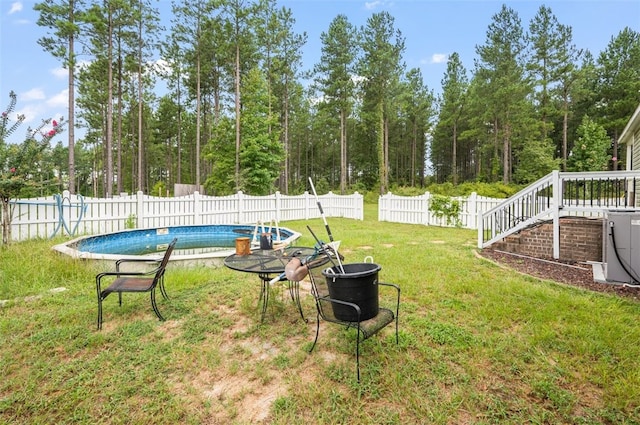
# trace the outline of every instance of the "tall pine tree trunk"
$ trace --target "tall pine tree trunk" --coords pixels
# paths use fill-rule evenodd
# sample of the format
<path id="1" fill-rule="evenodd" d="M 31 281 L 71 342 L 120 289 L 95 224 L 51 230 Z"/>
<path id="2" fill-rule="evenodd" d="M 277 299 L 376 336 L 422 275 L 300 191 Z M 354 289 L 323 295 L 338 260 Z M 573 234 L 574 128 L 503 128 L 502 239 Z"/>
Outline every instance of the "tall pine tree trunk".
<path id="1" fill-rule="evenodd" d="M 454 186 L 458 185 L 458 181 L 457 158 L 457 123 L 454 123 L 453 130 L 453 135 L 452 158 L 452 181 Z"/>
<path id="2" fill-rule="evenodd" d="M 386 179 L 385 178 L 386 171 L 385 168 L 384 145 L 384 134 L 385 132 L 384 123 L 383 106 L 381 100 L 378 104 L 377 110 L 379 123 L 378 122 L 377 141 L 379 176 L 380 194 L 382 195 L 387 192 L 387 188 L 385 184 Z"/>
<path id="3" fill-rule="evenodd" d="M 68 123 L 68 168 L 69 182 L 68 189 L 71 194 L 75 194 L 75 135 L 74 131 L 75 123 L 75 66 L 74 37 L 72 33 L 69 38 L 69 51 L 68 55 L 69 59 L 68 86 L 68 91 L 69 95 L 68 102 L 68 112 L 69 116 Z M 74 1 L 70 0 L 70 22 L 74 22 Z"/>
<path id="4" fill-rule="evenodd" d="M 562 170 L 567 172 L 568 143 L 568 113 L 566 108 L 565 108 L 563 116 L 562 144 Z"/>
<path id="5" fill-rule="evenodd" d="M 347 166 L 346 141 L 347 137 L 346 122 L 346 112 L 344 109 L 340 111 L 340 186 L 341 194 L 344 195 L 346 190 L 347 176 Z"/>
<path id="6" fill-rule="evenodd" d="M 510 181 L 511 169 L 511 155 L 510 132 L 510 126 L 507 124 L 504 129 L 503 142 L 503 183 L 507 185 Z"/>
<path id="7" fill-rule="evenodd" d="M 236 138 L 235 143 L 236 154 L 235 163 L 235 177 L 236 191 L 240 190 L 240 150 L 241 146 L 240 117 L 240 53 L 239 41 L 236 41 L 235 75 L 235 103 L 236 125 L 235 134 Z"/>
<path id="8" fill-rule="evenodd" d="M 107 104 L 106 133 L 105 152 L 106 156 L 105 173 L 106 180 L 105 183 L 105 198 L 111 198 L 113 190 L 113 151 L 112 147 L 113 135 L 113 68 L 111 65 L 113 61 L 113 25 L 111 8 L 109 9 L 107 45 L 107 62 L 108 66 L 107 77 Z"/>

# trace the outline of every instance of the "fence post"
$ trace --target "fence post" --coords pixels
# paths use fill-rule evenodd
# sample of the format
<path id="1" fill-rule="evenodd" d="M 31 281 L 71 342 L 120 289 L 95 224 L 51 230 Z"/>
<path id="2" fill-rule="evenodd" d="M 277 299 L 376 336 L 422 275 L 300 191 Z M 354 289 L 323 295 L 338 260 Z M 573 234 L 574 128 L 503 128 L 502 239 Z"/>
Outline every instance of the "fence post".
<path id="1" fill-rule="evenodd" d="M 333 210 L 334 212 L 334 195 L 332 191 L 330 191 L 325 195 L 324 196 L 324 202 L 322 202 L 323 211 L 327 217 L 333 217 L 334 215 Z"/>
<path id="2" fill-rule="evenodd" d="M 145 220 L 146 218 L 144 212 L 144 193 L 141 191 L 136 191 L 136 228 L 148 227 L 145 225 Z"/>
<path id="3" fill-rule="evenodd" d="M 468 221 L 466 227 L 472 229 L 477 228 L 478 224 L 477 220 L 478 216 L 477 212 L 478 212 L 477 196 L 478 196 L 476 192 L 472 192 L 467 199 L 467 213 Z"/>
<path id="4" fill-rule="evenodd" d="M 236 194 L 238 208 L 237 213 L 238 220 L 237 218 L 237 223 L 244 223 L 243 217 L 244 217 L 243 211 L 244 209 L 243 192 L 239 190 Z"/>
<path id="5" fill-rule="evenodd" d="M 193 218 L 193 224 L 199 225 L 202 224 L 202 212 L 203 214 L 202 207 L 201 196 L 199 192 L 194 190 L 193 195 L 193 204 L 194 202 L 193 209 L 194 213 Z"/>
<path id="6" fill-rule="evenodd" d="M 484 231 L 484 222 L 482 219 L 483 213 L 482 211 L 478 211 L 476 215 L 478 233 L 477 234 L 477 246 L 479 249 L 483 249 L 484 241 L 483 235 Z"/>
<path id="7" fill-rule="evenodd" d="M 275 193 L 275 215 L 274 219 L 276 223 L 279 223 L 281 218 L 281 194 L 278 190 Z"/>
<path id="8" fill-rule="evenodd" d="M 305 210 L 304 214 L 305 220 L 309 220 L 310 218 L 310 195 L 308 191 L 305 191 L 304 194 Z"/>
<path id="9" fill-rule="evenodd" d="M 560 259 L 560 221 L 559 216 L 561 196 L 561 183 L 560 174 L 558 170 L 553 170 L 552 173 L 553 195 L 553 209 L 552 207 L 553 215 L 553 255 L 554 259 Z"/>
<path id="10" fill-rule="evenodd" d="M 391 209 L 391 192 L 388 192 L 383 195 L 381 195 L 378 201 L 378 221 L 392 221 L 390 216 L 392 214 L 388 211 Z"/>
<path id="11" fill-rule="evenodd" d="M 364 208 L 359 208 L 357 209 L 355 208 L 361 205 L 365 205 L 363 200 L 364 196 L 358 192 L 356 191 L 354 194 L 354 204 L 352 204 L 354 208 L 357 212 L 359 209 L 358 218 L 360 220 L 364 220 Z"/>
<path id="12" fill-rule="evenodd" d="M 429 226 L 430 224 L 430 211 L 429 204 L 430 198 L 431 196 L 429 191 L 426 191 L 424 195 L 421 196 L 423 200 L 423 209 L 422 207 L 423 215 L 423 224 Z"/>

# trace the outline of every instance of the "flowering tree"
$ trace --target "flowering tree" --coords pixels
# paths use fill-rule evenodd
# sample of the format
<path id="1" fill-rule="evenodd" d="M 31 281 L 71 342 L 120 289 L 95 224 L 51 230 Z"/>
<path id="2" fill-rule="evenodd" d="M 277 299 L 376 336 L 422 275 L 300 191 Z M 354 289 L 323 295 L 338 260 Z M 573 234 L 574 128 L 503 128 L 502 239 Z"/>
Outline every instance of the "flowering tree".
<path id="1" fill-rule="evenodd" d="M 44 120 L 36 129 L 28 128 L 25 140 L 22 144 L 8 144 L 6 138 L 16 130 L 25 119 L 24 115 L 17 115 L 16 121 L 12 122 L 10 116 L 16 106 L 16 93 L 10 92 L 10 102 L 6 110 L 1 113 L 0 118 L 0 219 L 2 226 L 2 244 L 8 244 L 11 240 L 11 225 L 13 208 L 10 201 L 18 197 L 28 188 L 39 185 L 32 178 L 35 170 L 43 153 L 49 146 L 50 140 L 62 131 L 65 124 L 62 119 L 58 121 L 50 119 Z"/>

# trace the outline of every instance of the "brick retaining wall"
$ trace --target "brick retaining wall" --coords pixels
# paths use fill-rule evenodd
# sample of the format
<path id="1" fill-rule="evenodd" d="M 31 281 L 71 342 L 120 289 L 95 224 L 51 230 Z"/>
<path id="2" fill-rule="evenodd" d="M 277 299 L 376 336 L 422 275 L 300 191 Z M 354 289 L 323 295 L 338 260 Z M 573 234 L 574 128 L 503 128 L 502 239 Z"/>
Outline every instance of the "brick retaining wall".
<path id="1" fill-rule="evenodd" d="M 560 219 L 560 260 L 581 262 L 588 261 L 602 262 L 602 241 L 603 223 L 601 218 L 595 219 L 579 217 L 565 217 Z M 549 220 L 531 226 L 492 245 L 494 249 L 541 258 L 553 258 L 553 222 Z"/>

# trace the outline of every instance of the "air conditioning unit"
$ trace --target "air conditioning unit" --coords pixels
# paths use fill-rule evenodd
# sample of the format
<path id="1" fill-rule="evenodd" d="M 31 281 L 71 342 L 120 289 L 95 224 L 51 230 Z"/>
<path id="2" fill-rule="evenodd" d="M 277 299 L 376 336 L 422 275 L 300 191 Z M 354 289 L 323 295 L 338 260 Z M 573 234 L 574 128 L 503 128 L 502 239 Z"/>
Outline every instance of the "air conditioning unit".
<path id="1" fill-rule="evenodd" d="M 610 282 L 640 284 L 640 212 L 636 211 L 619 211 L 609 210 L 604 222 L 603 237 L 603 254 L 605 281 Z"/>

